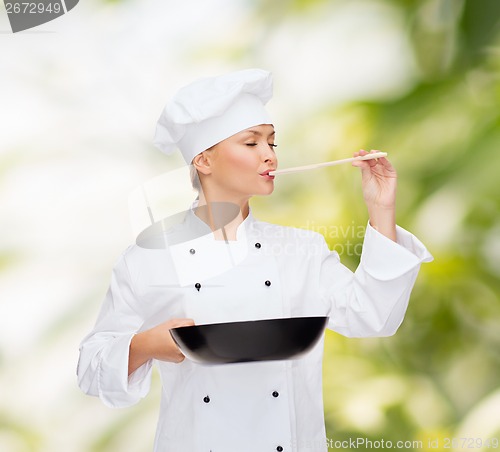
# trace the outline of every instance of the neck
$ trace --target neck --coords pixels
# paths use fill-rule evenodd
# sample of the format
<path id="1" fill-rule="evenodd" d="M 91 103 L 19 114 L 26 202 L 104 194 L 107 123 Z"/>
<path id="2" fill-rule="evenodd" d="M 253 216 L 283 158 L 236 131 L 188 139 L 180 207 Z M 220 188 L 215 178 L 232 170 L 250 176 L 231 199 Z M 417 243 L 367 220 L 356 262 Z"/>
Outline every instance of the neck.
<path id="1" fill-rule="evenodd" d="M 199 196 L 199 201 L 198 206 L 195 211 L 196 215 L 209 226 L 214 233 L 215 238 L 218 240 L 232 241 L 237 239 L 237 230 L 240 225 L 249 214 L 249 199 L 234 199 L 227 196 L 212 196 L 201 190 Z"/>

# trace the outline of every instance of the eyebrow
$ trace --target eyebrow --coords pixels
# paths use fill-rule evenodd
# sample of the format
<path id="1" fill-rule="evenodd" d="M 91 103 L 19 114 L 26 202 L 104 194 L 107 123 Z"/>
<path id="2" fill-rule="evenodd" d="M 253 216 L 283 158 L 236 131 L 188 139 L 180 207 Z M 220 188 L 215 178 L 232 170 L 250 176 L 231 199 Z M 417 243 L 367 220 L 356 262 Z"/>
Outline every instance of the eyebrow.
<path id="1" fill-rule="evenodd" d="M 251 129 L 251 130 L 244 131 L 247 133 L 250 133 L 254 135 L 261 136 L 263 135 L 260 131 Z M 268 133 L 268 137 L 274 136 L 276 132 L 274 131 L 269 134 Z"/>

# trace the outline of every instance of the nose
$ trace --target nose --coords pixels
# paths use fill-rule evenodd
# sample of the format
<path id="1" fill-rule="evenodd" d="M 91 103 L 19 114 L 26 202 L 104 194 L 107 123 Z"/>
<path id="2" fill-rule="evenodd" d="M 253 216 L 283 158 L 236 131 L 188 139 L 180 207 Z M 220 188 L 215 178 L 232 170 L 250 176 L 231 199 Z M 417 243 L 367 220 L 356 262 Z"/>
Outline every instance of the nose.
<path id="1" fill-rule="evenodd" d="M 267 143 L 263 145 L 262 150 L 262 157 L 265 163 L 272 163 L 276 164 L 277 160 L 277 159 L 275 152 L 270 147 Z"/>

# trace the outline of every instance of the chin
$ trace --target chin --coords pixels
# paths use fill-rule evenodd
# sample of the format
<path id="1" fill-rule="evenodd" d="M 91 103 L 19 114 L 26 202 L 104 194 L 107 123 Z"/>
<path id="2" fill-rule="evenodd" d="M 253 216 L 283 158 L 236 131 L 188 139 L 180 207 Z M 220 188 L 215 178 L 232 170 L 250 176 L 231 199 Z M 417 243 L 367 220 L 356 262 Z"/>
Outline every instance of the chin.
<path id="1" fill-rule="evenodd" d="M 266 190 L 262 190 L 259 192 L 254 194 L 257 196 L 267 196 L 272 194 L 274 190 L 274 187 L 270 187 L 270 188 Z"/>

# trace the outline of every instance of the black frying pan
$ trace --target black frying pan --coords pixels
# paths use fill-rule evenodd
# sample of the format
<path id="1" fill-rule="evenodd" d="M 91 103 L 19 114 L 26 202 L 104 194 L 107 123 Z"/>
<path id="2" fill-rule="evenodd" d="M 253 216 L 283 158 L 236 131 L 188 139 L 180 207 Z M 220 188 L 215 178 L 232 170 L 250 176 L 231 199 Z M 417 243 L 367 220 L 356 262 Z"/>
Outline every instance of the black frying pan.
<path id="1" fill-rule="evenodd" d="M 260 361 L 294 359 L 303 355 L 313 348 L 321 338 L 329 317 L 294 317 L 262 320 L 209 324 L 181 327 L 170 329 L 171 335 L 185 356 L 192 361 L 205 364 L 217 364 Z"/>

